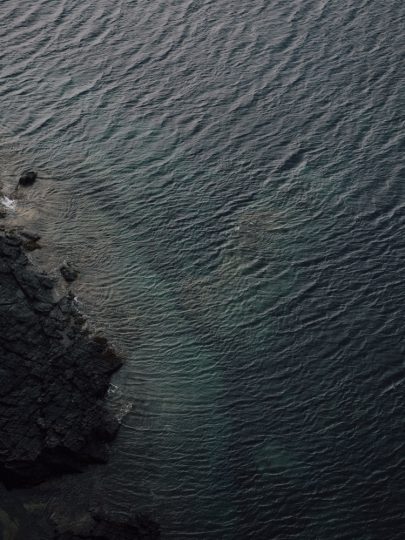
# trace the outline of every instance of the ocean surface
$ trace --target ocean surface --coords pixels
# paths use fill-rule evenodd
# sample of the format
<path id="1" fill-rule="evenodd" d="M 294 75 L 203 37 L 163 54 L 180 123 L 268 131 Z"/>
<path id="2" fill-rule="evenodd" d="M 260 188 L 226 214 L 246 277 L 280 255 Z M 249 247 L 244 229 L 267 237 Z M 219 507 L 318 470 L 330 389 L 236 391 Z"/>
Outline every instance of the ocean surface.
<path id="1" fill-rule="evenodd" d="M 113 381 L 109 401 L 123 422 L 108 465 L 95 468 L 71 482 L 89 482 L 91 497 L 101 497 L 106 508 L 125 515 L 135 509 L 159 521 L 163 540 L 319 539 L 392 540 L 405 538 L 405 79 L 405 3 L 401 0 L 135 0 L 61 0 L 2 0 L 0 7 L 0 177 L 4 194 L 17 204 L 6 209 L 9 221 L 28 225 L 41 231 L 43 249 L 32 256 L 53 273 L 65 258 L 75 263 L 82 273 L 73 290 L 94 331 L 106 334 L 128 360 Z M 13 191 L 20 171 L 28 167 L 39 171 L 38 184 L 17 196 Z"/>

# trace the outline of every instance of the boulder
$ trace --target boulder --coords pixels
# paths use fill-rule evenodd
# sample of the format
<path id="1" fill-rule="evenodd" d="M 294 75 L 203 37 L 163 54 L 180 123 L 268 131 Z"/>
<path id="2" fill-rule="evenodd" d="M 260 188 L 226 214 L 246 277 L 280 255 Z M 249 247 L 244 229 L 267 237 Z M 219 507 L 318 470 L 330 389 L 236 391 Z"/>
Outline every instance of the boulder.
<path id="1" fill-rule="evenodd" d="M 37 178 L 37 173 L 33 171 L 26 171 L 24 172 L 23 172 L 19 180 L 19 186 L 23 186 L 24 187 L 29 186 L 33 184 Z"/>

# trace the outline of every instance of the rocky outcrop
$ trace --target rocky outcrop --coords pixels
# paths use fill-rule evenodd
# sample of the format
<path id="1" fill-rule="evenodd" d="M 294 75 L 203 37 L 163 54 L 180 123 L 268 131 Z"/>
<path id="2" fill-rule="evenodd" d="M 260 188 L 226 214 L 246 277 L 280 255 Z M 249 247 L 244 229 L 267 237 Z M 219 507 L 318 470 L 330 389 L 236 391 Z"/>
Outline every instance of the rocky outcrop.
<path id="1" fill-rule="evenodd" d="M 0 375 L 1 379 L 0 402 L 0 478 L 7 487 L 39 483 L 51 475 L 81 470 L 88 462 L 104 462 L 108 455 L 108 443 L 116 434 L 118 423 L 106 409 L 103 400 L 107 391 L 111 374 L 120 367 L 121 361 L 103 338 L 91 338 L 83 327 L 83 319 L 77 311 L 73 296 L 57 299 L 54 292 L 54 284 L 51 278 L 35 269 L 28 259 L 23 248 L 24 239 L 0 231 Z"/>

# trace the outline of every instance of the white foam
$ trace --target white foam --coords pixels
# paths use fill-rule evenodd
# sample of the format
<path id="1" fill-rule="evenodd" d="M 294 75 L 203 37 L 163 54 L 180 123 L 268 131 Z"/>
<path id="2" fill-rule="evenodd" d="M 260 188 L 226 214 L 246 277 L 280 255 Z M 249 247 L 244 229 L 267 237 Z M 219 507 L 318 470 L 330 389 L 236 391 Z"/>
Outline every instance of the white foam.
<path id="1" fill-rule="evenodd" d="M 15 210 L 16 208 L 16 201 L 13 200 L 6 196 L 2 196 L 4 197 L 1 197 L 0 201 L 3 206 L 10 210 Z"/>

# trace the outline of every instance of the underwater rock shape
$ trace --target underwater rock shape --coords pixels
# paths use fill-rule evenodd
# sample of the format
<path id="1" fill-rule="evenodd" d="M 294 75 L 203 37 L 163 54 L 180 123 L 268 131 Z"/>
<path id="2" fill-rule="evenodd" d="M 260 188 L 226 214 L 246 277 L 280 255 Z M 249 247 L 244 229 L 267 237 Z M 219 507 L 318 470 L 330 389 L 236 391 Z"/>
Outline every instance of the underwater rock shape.
<path id="1" fill-rule="evenodd" d="M 140 514 L 132 518 L 128 518 L 125 520 L 115 518 L 103 512 L 86 512 L 76 521 L 70 521 L 64 525 L 60 523 L 55 534 L 54 540 L 79 540 L 84 539 L 93 540 L 158 540 L 160 537 L 160 526 L 148 517 Z"/>
<path id="2" fill-rule="evenodd" d="M 22 240 L 22 245 L 26 251 L 31 251 L 42 248 L 41 247 L 39 243 L 38 243 L 41 237 L 39 234 L 33 231 L 24 230 L 20 230 L 22 231 L 19 231 L 19 236 Z"/>
<path id="3" fill-rule="evenodd" d="M 40 240 L 41 237 L 40 234 L 32 230 L 30 230 L 24 229 L 20 231 L 20 236 L 21 236 L 31 241 L 36 241 Z"/>
<path id="4" fill-rule="evenodd" d="M 60 271 L 63 278 L 69 283 L 70 283 L 76 280 L 79 274 L 79 272 L 74 268 L 70 262 L 65 261 L 61 267 L 60 266 Z"/>

